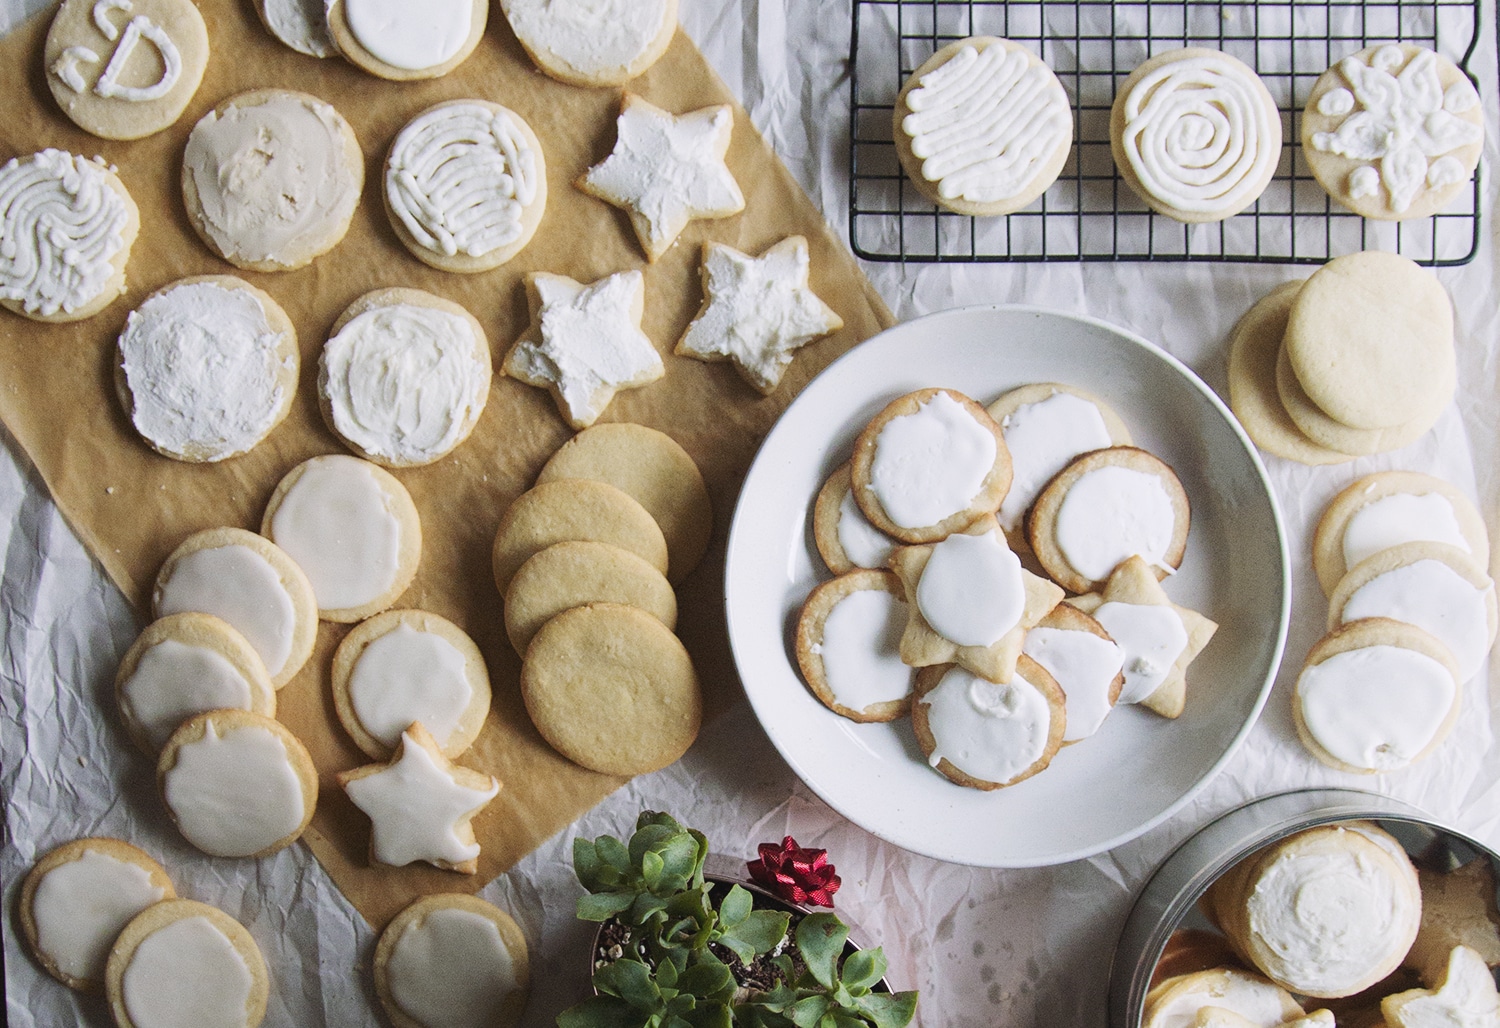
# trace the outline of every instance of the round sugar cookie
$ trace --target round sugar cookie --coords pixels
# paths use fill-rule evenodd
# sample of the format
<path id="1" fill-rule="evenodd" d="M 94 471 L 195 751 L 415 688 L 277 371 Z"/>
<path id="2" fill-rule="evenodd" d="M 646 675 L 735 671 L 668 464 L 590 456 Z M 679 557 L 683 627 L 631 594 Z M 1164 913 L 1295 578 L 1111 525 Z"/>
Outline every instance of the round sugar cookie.
<path id="1" fill-rule="evenodd" d="M 1410 43 L 1376 45 L 1345 58 L 1323 73 L 1312 86 L 1301 120 L 1302 150 L 1311 173 L 1335 201 L 1363 216 L 1383 220 L 1425 218 L 1446 208 L 1471 180 L 1483 147 L 1483 114 L 1479 96 L 1470 79 L 1446 57 Z"/>
<path id="2" fill-rule="evenodd" d="M 1232 966 L 1220 966 L 1166 978 L 1152 987 L 1146 994 L 1140 1028 L 1175 1028 L 1179 1025 L 1196 1026 L 1202 1023 L 1199 1012 L 1211 1007 L 1222 1009 L 1227 997 L 1234 996 L 1238 1002 L 1249 1004 L 1257 1011 L 1264 1010 L 1271 1023 L 1292 1023 L 1304 1013 L 1294 997 L 1284 989 L 1258 974 Z"/>
<path id="3" fill-rule="evenodd" d="M 376 994 L 395 1028 L 426 1028 L 431 1025 L 483 1025 L 492 1028 L 513 1028 L 519 1021 L 529 995 L 530 975 L 529 953 L 523 933 L 510 914 L 475 896 L 456 893 L 441 893 L 420 898 L 401 911 L 384 929 L 376 946 L 373 965 Z"/>
<path id="4" fill-rule="evenodd" d="M 21 157 L 13 157 L 0 168 L 0 292 L 0 307 L 34 320 L 54 323 L 81 320 L 101 311 L 125 291 L 125 267 L 140 226 L 139 210 L 111 164 L 50 148 Z"/>
<path id="5" fill-rule="evenodd" d="M 92 991 L 102 990 L 109 951 L 123 927 L 143 909 L 176 895 L 171 881 L 159 863 L 139 848 L 116 838 L 80 838 L 53 849 L 36 862 L 22 883 L 18 908 L 22 933 L 34 957 L 48 973 L 73 989 Z"/>
<path id="6" fill-rule="evenodd" d="M 637 607 L 654 616 L 669 630 L 676 630 L 677 601 L 669 581 L 646 560 L 617 546 L 593 541 L 571 540 L 554 544 L 534 554 L 515 573 L 504 596 L 504 616 L 506 632 L 517 653 L 524 656 L 532 638 L 548 620 L 562 611 L 591 603 L 612 602 Z"/>
<path id="7" fill-rule="evenodd" d="M 858 569 L 819 585 L 809 595 L 798 618 L 795 640 L 796 658 L 804 680 L 822 703 L 838 714 L 860 723 L 892 721 L 909 714 L 914 670 L 900 661 L 899 644 L 908 619 L 905 591 L 898 577 L 890 571 Z"/>
<path id="8" fill-rule="evenodd" d="M 319 358 L 319 406 L 328 427 L 359 456 L 389 468 L 425 466 L 441 459 L 463 442 L 474 429 L 488 399 L 493 372 L 489 343 L 480 322 L 462 306 L 433 294 L 411 288 L 387 288 L 366 293 L 351 304 L 337 320 Z"/>
<path id="9" fill-rule="evenodd" d="M 151 607 L 155 618 L 192 611 L 213 615 L 229 623 L 249 641 L 262 659 L 273 686 L 279 690 L 301 669 L 311 654 L 316 638 L 318 609 L 311 583 L 292 557 L 265 537 L 236 527 L 203 530 L 186 538 L 168 557 L 157 574 Z"/>
<path id="10" fill-rule="evenodd" d="M 219 709 L 247 710 L 268 717 L 275 717 L 276 693 L 259 655 L 243 635 L 226 622 L 209 614 L 189 612 L 169 615 L 149 624 L 127 651 L 115 675 L 115 694 L 122 720 L 131 739 L 145 754 L 156 756 L 179 725 L 196 714 Z"/>
<path id="11" fill-rule="evenodd" d="M 455 69 L 475 50 L 485 30 L 489 7 L 489 0 L 426 0 L 418 5 L 406 0 L 328 0 L 327 16 L 332 37 L 340 53 L 354 65 L 375 76 L 396 82 L 438 78 Z"/>
<path id="12" fill-rule="evenodd" d="M 520 43 L 539 68 L 553 78 L 578 86 L 619 86 L 647 71 L 666 51 L 675 34 L 678 18 L 678 0 L 500 0 L 500 8 Z"/>
<path id="13" fill-rule="evenodd" d="M 300 361 L 296 330 L 285 311 L 266 293 L 237 277 L 212 275 L 183 278 L 151 293 L 129 316 L 116 342 L 115 388 L 127 415 L 146 443 L 163 456 L 191 463 L 215 462 L 249 452 L 289 414 L 296 391 Z"/>
<path id="14" fill-rule="evenodd" d="M 1063 746 L 1072 745 L 1097 732 L 1119 700 L 1125 683 L 1124 664 L 1126 657 L 1123 650 L 1096 619 L 1073 604 L 1064 602 L 1056 605 L 1025 637 L 1022 651 L 1050 673 L 1065 695 L 1066 725 Z"/>
<path id="15" fill-rule="evenodd" d="M 917 671 L 911 709 L 912 725 L 918 742 L 931 767 L 957 785 L 988 791 L 1011 786 L 1044 770 L 1061 746 L 1065 728 L 1065 697 L 1054 679 L 1035 661 L 1022 653 L 1009 683 L 992 683 L 952 664 L 931 665 Z"/>
<path id="16" fill-rule="evenodd" d="M 702 696 L 690 656 L 675 635 L 650 614 L 628 605 L 601 603 L 570 609 L 549 620 L 533 638 L 521 667 L 520 686 L 529 716 L 544 739 L 566 758 L 586 768 L 610 775 L 631 776 L 661 769 L 681 758 L 696 738 L 702 717 Z"/>
<path id="17" fill-rule="evenodd" d="M 837 468 L 820 489 L 814 504 L 813 524 L 815 545 L 828 568 L 836 575 L 842 575 L 857 568 L 884 569 L 898 542 L 871 525 L 854 500 L 852 489 L 851 463 L 846 463 Z"/>
<path id="18" fill-rule="evenodd" d="M 325 58 L 339 56 L 329 26 L 326 0 L 255 0 L 254 6 L 265 28 L 278 40 L 293 50 L 312 57 Z"/>
<path id="19" fill-rule="evenodd" d="M 636 423 L 595 424 L 574 436 L 551 457 L 538 475 L 537 485 L 562 479 L 585 479 L 612 484 L 639 502 L 657 521 L 667 542 L 669 579 L 678 584 L 697 567 L 707 549 L 713 530 L 712 504 L 702 475 L 693 459 L 682 446 L 665 433 Z"/>
<path id="20" fill-rule="evenodd" d="M 64 0 L 51 22 L 42 54 L 47 84 L 63 113 L 86 132 L 110 140 L 132 140 L 149 136 L 175 123 L 195 94 L 208 62 L 210 47 L 206 25 L 193 0 Z"/>
<path id="21" fill-rule="evenodd" d="M 421 721 L 445 756 L 452 760 L 467 750 L 482 729 L 491 706 L 491 683 L 483 655 L 471 638 L 449 620 L 424 610 L 388 610 L 357 625 L 342 641 L 332 657 L 331 680 L 335 709 L 340 722 L 359 748 L 373 760 L 388 760 L 409 725 Z"/>
<path id="22" fill-rule="evenodd" d="M 644 506 L 616 486 L 587 479 L 560 479 L 541 483 L 517 498 L 502 517 L 492 549 L 492 571 L 498 591 L 505 595 L 516 572 L 533 555 L 554 544 L 571 540 L 588 540 L 614 545 L 643 558 L 664 576 L 668 570 L 668 547 L 659 525 Z"/>
<path id="23" fill-rule="evenodd" d="M 898 158 L 909 179 L 921 193 L 942 207 L 964 215 L 1006 215 L 1030 205 L 1056 180 L 1070 152 L 1073 136 L 1072 105 L 1052 69 L 1022 45 L 1009 40 L 980 36 L 956 41 L 937 51 L 912 74 L 897 97 L 893 113 L 893 134 Z"/>
<path id="24" fill-rule="evenodd" d="M 262 519 L 262 533 L 287 552 L 306 574 L 315 594 L 319 619 L 351 624 L 386 609 L 405 591 L 415 577 L 421 556 L 422 536 L 419 516 L 407 490 L 395 477 L 376 464 L 346 455 L 325 455 L 302 462 L 284 476 L 274 491 Z"/>
<path id="25" fill-rule="evenodd" d="M 151 1028 L 155 1025 L 191 1023 L 202 1028 L 254 1028 L 263 1020 L 270 991 L 266 964 L 251 934 L 239 922 L 217 908 L 193 900 L 173 898 L 147 908 L 125 927 L 110 953 L 106 971 L 106 995 L 117 1028 Z"/>
<path id="26" fill-rule="evenodd" d="M 1353 481 L 1332 500 L 1317 524 L 1313 541 L 1313 566 L 1326 597 L 1331 594 L 1348 569 L 1383 549 L 1406 542 L 1426 541 L 1446 543 L 1466 551 L 1480 568 L 1489 567 L 1489 537 L 1482 517 L 1469 499 L 1449 482 L 1419 472 L 1386 470 Z"/>
<path id="27" fill-rule="evenodd" d="M 210 250 L 236 267 L 254 271 L 273 272 L 299 269 L 336 246 L 343 239 L 357 207 L 364 180 L 364 157 L 351 126 L 332 106 L 309 94 L 280 89 L 260 89 L 228 97 L 200 119 L 190 133 L 183 157 L 181 187 L 190 224 Z"/>
<path id="28" fill-rule="evenodd" d="M 1353 455 L 1367 455 L 1394 451 L 1411 444 L 1432 429 L 1435 418 L 1418 418 L 1392 427 L 1376 429 L 1352 428 L 1333 419 L 1320 409 L 1306 393 L 1293 370 L 1288 351 L 1283 346 L 1277 357 L 1276 388 L 1282 407 L 1298 430 L 1317 445 L 1328 447 Z"/>

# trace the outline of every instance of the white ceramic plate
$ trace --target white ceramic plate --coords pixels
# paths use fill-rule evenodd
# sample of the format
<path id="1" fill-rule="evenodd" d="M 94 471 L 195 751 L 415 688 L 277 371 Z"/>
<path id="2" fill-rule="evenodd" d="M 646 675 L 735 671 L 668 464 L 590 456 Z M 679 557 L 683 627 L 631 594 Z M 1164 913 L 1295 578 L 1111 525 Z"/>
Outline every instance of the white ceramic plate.
<path id="1" fill-rule="evenodd" d="M 1251 729 L 1274 679 L 1285 641 L 1289 608 L 1289 565 L 1280 518 L 1261 461 L 1226 407 L 1187 367 L 1153 345 L 1121 329 L 1092 319 L 1026 307 L 972 307 L 943 312 L 895 327 L 854 348 L 808 386 L 769 433 L 748 474 L 733 519 L 727 557 L 726 600 L 731 648 L 752 707 L 779 751 L 810 788 L 855 824 L 906 849 L 953 862 L 1000 867 L 1051 866 L 1121 845 L 1168 818 L 1214 775 Z M 1191 668 L 1185 713 L 1173 722 L 1136 707 L 1119 707 L 1095 736 L 1063 749 L 1045 771 L 1013 787 L 985 793 L 956 786 L 926 766 L 908 721 L 862 726 L 838 716 L 819 703 L 798 675 L 791 641 L 800 607 L 813 586 L 831 576 L 813 546 L 810 510 L 827 475 L 849 458 L 857 432 L 891 399 L 922 387 L 949 387 L 987 404 L 1012 387 L 1045 380 L 1068 383 L 1098 395 L 1122 416 L 1137 443 L 1167 461 L 1181 478 L 1192 506 L 1191 534 L 1182 568 L 1164 584 L 1173 601 L 1201 610 L 1221 627 Z"/>

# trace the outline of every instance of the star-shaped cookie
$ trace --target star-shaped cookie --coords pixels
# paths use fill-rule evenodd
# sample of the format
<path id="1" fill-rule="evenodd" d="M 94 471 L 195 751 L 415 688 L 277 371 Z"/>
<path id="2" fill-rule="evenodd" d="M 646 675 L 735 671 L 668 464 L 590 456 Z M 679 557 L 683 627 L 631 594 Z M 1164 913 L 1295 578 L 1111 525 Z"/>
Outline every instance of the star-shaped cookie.
<path id="1" fill-rule="evenodd" d="M 797 348 L 843 327 L 842 319 L 808 288 L 810 262 L 807 242 L 803 236 L 789 236 L 755 258 L 726 245 L 710 242 L 705 244 L 701 272 L 705 296 L 703 305 L 675 348 L 675 354 L 707 361 L 731 360 L 739 373 L 763 395 L 775 391 Z"/>
<path id="2" fill-rule="evenodd" d="M 372 818 L 371 861 L 399 867 L 420 860 L 438 867 L 474 875 L 480 850 L 470 821 L 501 789 L 497 778 L 454 764 L 442 754 L 433 736 L 418 721 L 403 733 L 389 763 L 367 765 L 337 774 L 338 781 L 354 804 Z"/>
<path id="3" fill-rule="evenodd" d="M 1424 1028 L 1435 1025 L 1491 1026 L 1500 1024 L 1500 993 L 1485 961 L 1477 952 L 1465 946 L 1457 946 L 1451 951 L 1444 974 L 1433 990 L 1415 989 L 1388 996 L 1381 1000 L 1381 1011 L 1386 1023 L 1395 1028 Z"/>
<path id="4" fill-rule="evenodd" d="M 745 209 L 744 195 L 724 162 L 734 121 L 730 106 L 720 105 L 675 115 L 626 92 L 617 124 L 617 141 L 611 155 L 576 180 L 579 189 L 625 210 L 649 259 L 654 262 L 667 251 L 691 219 L 727 217 Z"/>
<path id="5" fill-rule="evenodd" d="M 618 390 L 639 387 L 661 378 L 666 371 L 660 355 L 640 327 L 644 301 L 644 278 L 638 270 L 614 274 L 586 285 L 562 275 L 537 272 L 526 277 L 532 320 L 526 332 L 515 342 L 502 364 L 505 375 L 551 391 L 564 418 L 574 429 L 588 428 L 601 414 Z"/>

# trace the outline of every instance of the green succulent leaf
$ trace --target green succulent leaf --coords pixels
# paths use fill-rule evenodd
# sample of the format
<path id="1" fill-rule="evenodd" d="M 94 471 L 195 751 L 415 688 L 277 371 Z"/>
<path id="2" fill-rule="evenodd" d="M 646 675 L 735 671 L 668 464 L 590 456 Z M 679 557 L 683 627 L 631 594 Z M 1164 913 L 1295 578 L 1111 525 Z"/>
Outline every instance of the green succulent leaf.
<path id="1" fill-rule="evenodd" d="M 842 952 L 848 936 L 848 928 L 832 913 L 819 912 L 808 915 L 802 919 L 796 930 L 795 940 L 797 947 L 814 979 L 825 988 L 833 988 L 837 977 L 837 961 Z"/>
<path id="2" fill-rule="evenodd" d="M 867 1024 L 862 1018 L 837 1010 L 831 1010 L 823 1019 L 818 1028 L 868 1028 Z"/>
<path id="3" fill-rule="evenodd" d="M 789 913 L 767 910 L 755 910 L 749 913 L 737 925 L 724 931 L 718 941 L 730 947 L 744 960 L 750 960 L 741 951 L 741 947 L 748 947 L 751 952 L 751 957 L 772 951 L 786 936 L 790 919 Z"/>
<path id="4" fill-rule="evenodd" d="M 736 989 L 736 984 L 733 976 L 728 967 L 721 962 L 716 961 L 697 964 L 685 970 L 678 979 L 677 985 L 680 991 L 689 993 L 703 1000 L 724 1003 L 733 999 Z"/>
<path id="5" fill-rule="evenodd" d="M 680 991 L 678 969 L 672 962 L 668 961 L 658 965 L 656 971 L 657 984 L 664 992 L 672 990 Z"/>
<path id="6" fill-rule="evenodd" d="M 632 865 L 629 852 L 619 840 L 609 836 L 600 836 L 594 843 L 596 852 L 600 861 L 612 868 L 621 875 L 627 875 Z"/>
<path id="7" fill-rule="evenodd" d="M 664 863 L 661 855 L 653 850 L 648 849 L 641 854 L 640 862 L 642 878 L 646 886 L 654 893 L 659 893 L 664 867 Z"/>
<path id="8" fill-rule="evenodd" d="M 574 870 L 580 882 L 586 886 L 597 874 L 602 863 L 599 857 L 595 844 L 581 837 L 573 839 L 572 849 Z"/>
<path id="9" fill-rule="evenodd" d="M 878 1028 L 903 1028 L 910 1023 L 914 1016 L 919 993 L 913 991 L 891 994 L 872 994 L 860 997 L 856 1002 L 857 1009 Z"/>
<path id="10" fill-rule="evenodd" d="M 845 959 L 842 969 L 841 976 L 843 986 L 856 996 L 866 994 L 870 987 L 886 973 L 887 962 L 882 950 L 878 947 L 870 950 L 859 950 Z"/>
<path id="11" fill-rule="evenodd" d="M 640 1013 L 623 1000 L 613 996 L 602 995 L 591 997 L 559 1014 L 555 1021 L 558 1028 L 641 1028 L 646 1022 Z"/>
<path id="12" fill-rule="evenodd" d="M 636 1009 L 648 1013 L 661 1009 L 663 998 L 657 982 L 653 979 L 651 969 L 641 962 L 629 959 L 620 959 L 605 965 L 596 971 L 593 977 L 593 986 L 605 995 L 617 997 Z"/>
<path id="13" fill-rule="evenodd" d="M 730 1007 L 725 1002 L 714 1002 L 706 1004 L 700 1004 L 690 1013 L 683 1017 L 693 1028 L 734 1028 L 734 1018 Z"/>
<path id="14" fill-rule="evenodd" d="M 631 907 L 636 895 L 628 892 L 600 892 L 587 894 L 577 899 L 576 915 L 579 919 L 594 922 L 603 922 Z"/>
<path id="15" fill-rule="evenodd" d="M 736 883 L 730 889 L 719 905 L 719 921 L 726 928 L 731 928 L 743 922 L 753 909 L 753 897 L 751 893 Z"/>
<path id="16" fill-rule="evenodd" d="M 786 1012 L 797 1028 L 817 1028 L 830 1008 L 830 1002 L 825 996 L 815 995 L 800 1000 L 790 1007 Z"/>

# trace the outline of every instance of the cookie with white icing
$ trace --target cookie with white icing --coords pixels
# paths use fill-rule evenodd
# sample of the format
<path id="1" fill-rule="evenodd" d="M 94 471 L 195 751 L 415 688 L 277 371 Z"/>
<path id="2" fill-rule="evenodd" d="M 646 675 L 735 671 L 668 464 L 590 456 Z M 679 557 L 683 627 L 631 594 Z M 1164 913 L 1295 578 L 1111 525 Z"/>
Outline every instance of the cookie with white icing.
<path id="1" fill-rule="evenodd" d="M 1366 217 L 1385 220 L 1427 217 L 1446 208 L 1472 178 L 1483 146 L 1483 115 L 1479 95 L 1470 79 L 1446 57 L 1408 42 L 1369 47 L 1338 62 L 1314 82 L 1301 121 L 1301 142 L 1310 171 L 1335 201 Z"/>
<path id="2" fill-rule="evenodd" d="M 137 847 L 114 838 L 81 838 L 55 848 L 39 859 L 23 881 L 18 906 L 20 923 L 27 945 L 44 970 L 71 988 L 95 992 L 103 987 L 109 950 L 124 927 L 140 912 L 159 901 L 175 897 L 174 886 L 159 863 Z"/>
<path id="3" fill-rule="evenodd" d="M 99 312 L 125 291 L 125 267 L 140 225 L 139 211 L 112 165 L 49 148 L 23 157 L 13 157 L 0 168 L 0 307 L 40 322 L 65 322 L 83 319 Z"/>
<path id="4" fill-rule="evenodd" d="M 1044 770 L 1060 748 L 1065 730 L 1066 713 L 1063 692 L 1044 668 L 1022 654 L 1012 675 L 1000 683 L 992 682 L 954 665 L 934 665 L 918 671 L 911 709 L 913 730 L 929 765 L 956 784 L 988 791 L 1013 785 Z"/>
<path id="5" fill-rule="evenodd" d="M 843 575 L 857 568 L 884 569 L 899 542 L 872 526 L 853 498 L 851 464 L 845 463 L 835 470 L 820 489 L 814 504 L 813 523 L 814 542 L 824 562 L 835 575 Z"/>
<path id="6" fill-rule="evenodd" d="M 973 37 L 948 44 L 917 68 L 899 93 L 893 111 L 893 133 L 898 158 L 909 179 L 923 195 L 942 207 L 966 215 L 1001 215 L 1022 209 L 1040 196 L 1056 180 L 1070 152 L 1073 136 L 1072 107 L 1060 82 L 1048 66 L 1018 42 L 992 37 Z"/>
<path id="7" fill-rule="evenodd" d="M 1425 982 L 1435 982 L 1440 978 L 1454 947 L 1462 945 L 1478 953 L 1488 966 L 1500 966 L 1500 904 L 1497 899 L 1495 870 L 1487 857 L 1477 856 L 1462 866 L 1448 871 L 1417 868 L 1423 903 L 1422 924 L 1415 941 L 1402 966 L 1414 968 Z"/>
<path id="8" fill-rule="evenodd" d="M 331 34 L 340 53 L 354 65 L 375 76 L 396 82 L 438 78 L 458 67 L 477 47 L 487 24 L 489 0 L 428 0 L 416 5 L 407 0 L 328 0 L 327 16 Z"/>
<path id="9" fill-rule="evenodd" d="M 1248 1017 L 1257 1025 L 1284 1025 L 1303 1015 L 1303 1009 L 1289 992 L 1260 975 L 1234 966 L 1223 966 L 1169 977 L 1154 985 L 1146 994 L 1141 1022 L 1142 1028 L 1170 1028 L 1199 1025 L 1198 1016 L 1207 1009 L 1213 1008 Z"/>
<path id="10" fill-rule="evenodd" d="M 382 931 L 373 958 L 374 987 L 382 1006 L 396 1028 L 427 1028 L 432 1025 L 514 1027 L 519 1021 L 529 995 L 530 961 L 524 934 L 510 915 L 480 898 L 455 892 L 424 896 L 403 909 Z"/>
<path id="11" fill-rule="evenodd" d="M 286 312 L 266 293 L 237 277 L 213 275 L 184 278 L 155 291 L 130 313 L 116 343 L 115 389 L 136 430 L 153 449 L 169 458 L 196 463 L 214 462 L 244 454 L 260 443 L 289 414 L 296 391 L 300 362 L 296 331 Z"/>
<path id="12" fill-rule="evenodd" d="M 588 479 L 561 479 L 542 483 L 518 497 L 502 517 L 492 549 L 492 572 L 497 589 L 503 597 L 518 569 L 533 555 L 555 544 L 571 540 L 589 540 L 613 545 L 641 557 L 662 574 L 668 574 L 668 547 L 658 523 L 639 502 L 614 485 Z"/>
<path id="13" fill-rule="evenodd" d="M 235 266 L 249 270 L 271 272 L 298 269 L 334 247 L 343 239 L 357 207 L 364 180 L 364 157 L 350 124 L 330 105 L 311 95 L 278 88 L 245 92 L 222 101 L 193 127 L 183 155 L 181 186 L 190 223 L 210 250 Z"/>
<path id="14" fill-rule="evenodd" d="M 360 621 L 391 606 L 415 578 L 422 550 L 421 523 L 415 506 L 402 483 L 378 465 L 347 455 L 325 455 L 302 462 L 284 476 L 274 491 L 262 519 L 261 532 L 288 553 L 306 574 L 315 594 L 319 619 L 343 623 Z"/>
<path id="15" fill-rule="evenodd" d="M 677 28 L 678 0 L 501 0 L 500 8 L 524 49 L 542 71 L 561 81 L 580 86 L 619 86 L 647 71 L 666 51 Z"/>
<path id="16" fill-rule="evenodd" d="M 285 45 L 297 52 L 317 58 L 337 57 L 339 53 L 328 23 L 328 6 L 326 0 L 255 0 L 255 8 L 268 32 Z"/>
<path id="17" fill-rule="evenodd" d="M 523 563 L 511 580 L 504 597 L 504 622 L 507 635 L 516 652 L 524 657 L 531 640 L 548 620 L 565 610 L 591 603 L 607 602 L 626 604 L 648 612 L 670 630 L 675 630 L 678 610 L 676 597 L 666 577 L 646 560 L 624 549 L 597 541 L 574 540 L 556 543 L 536 553 Z"/>
<path id="18" fill-rule="evenodd" d="M 491 683 L 483 655 L 470 637 L 447 619 L 424 610 L 388 610 L 359 624 L 340 642 L 332 660 L 331 681 L 335 710 L 341 724 L 363 753 L 376 760 L 388 759 L 410 724 L 420 721 L 429 731 L 442 754 L 451 759 L 466 751 L 483 727 L 491 705 Z"/>
<path id="19" fill-rule="evenodd" d="M 210 48 L 205 22 L 192 0 L 65 0 L 52 20 L 42 52 L 47 84 L 62 111 L 83 130 L 106 139 L 133 140 L 153 134 L 173 124 L 193 98 L 207 66 Z"/>
<path id="20" fill-rule="evenodd" d="M 387 214 L 399 239 L 416 258 L 440 270 L 468 273 L 490 270 L 507 262 L 529 243 L 542 219 L 547 197 L 546 169 L 542 146 L 527 122 L 515 112 L 485 99 L 461 99 L 442 102 L 420 113 L 403 127 L 386 154 L 383 195 Z"/>
<path id="21" fill-rule="evenodd" d="M 1070 603 L 1059 603 L 1025 635 L 1022 650 L 1051 674 L 1065 694 L 1067 719 L 1063 745 L 1070 745 L 1094 734 L 1117 703 L 1125 682 L 1124 669 L 1125 653 L 1098 621 Z"/>
<path id="22" fill-rule="evenodd" d="M 1431 989 L 1415 989 L 1385 997 L 1381 1002 L 1381 1009 L 1387 1023 L 1394 1028 L 1419 1028 L 1434 1024 L 1500 1024 L 1500 994 L 1490 969 L 1476 951 L 1464 946 L 1457 946 L 1451 952 L 1442 974 Z"/>
<path id="23" fill-rule="evenodd" d="M 318 400 L 325 423 L 357 455 L 389 468 L 418 467 L 441 460 L 470 436 L 488 400 L 493 373 L 489 343 L 480 322 L 461 305 L 421 290 L 405 288 L 377 289 L 358 298 L 337 319 L 319 357 Z"/>
<path id="24" fill-rule="evenodd" d="M 913 669 L 901 659 L 900 644 L 908 619 L 906 594 L 899 579 L 889 571 L 858 569 L 817 586 L 804 602 L 796 627 L 795 655 L 804 680 L 819 700 L 836 713 L 859 723 L 898 720 L 909 712 L 913 680 Z"/>

